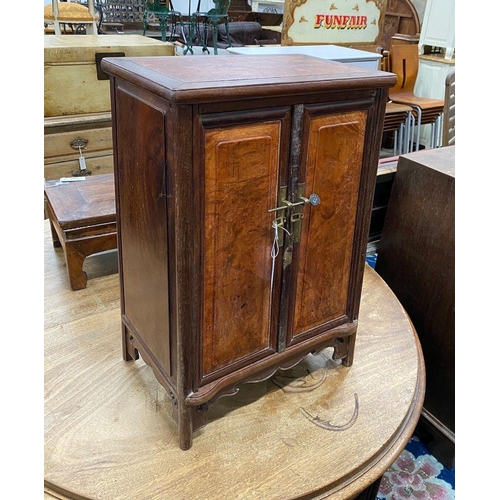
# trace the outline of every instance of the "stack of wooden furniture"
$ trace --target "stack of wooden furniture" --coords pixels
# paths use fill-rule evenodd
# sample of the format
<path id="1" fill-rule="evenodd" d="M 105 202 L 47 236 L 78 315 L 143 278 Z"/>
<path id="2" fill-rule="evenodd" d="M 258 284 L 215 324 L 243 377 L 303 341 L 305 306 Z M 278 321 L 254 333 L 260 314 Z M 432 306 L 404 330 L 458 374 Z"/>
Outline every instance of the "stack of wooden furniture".
<path id="1" fill-rule="evenodd" d="M 113 172 L 113 150 L 111 124 L 111 105 L 109 80 L 100 67 L 102 58 L 114 56 L 174 56 L 174 45 L 138 35 L 44 35 L 44 42 L 44 112 L 45 139 L 44 144 L 45 214 L 50 220 L 55 245 L 61 245 L 64 250 L 71 289 L 77 290 L 86 287 L 87 279 L 82 267 L 86 256 L 116 247 L 116 214 L 114 200 Z"/>
<path id="2" fill-rule="evenodd" d="M 85 176 L 112 172 L 111 106 L 109 80 L 101 70 L 100 63 L 103 57 L 116 56 L 174 56 L 174 45 L 138 35 L 44 35 L 44 124 L 45 130 L 44 177 L 47 181 L 64 177 Z"/>
<path id="3" fill-rule="evenodd" d="M 410 149 L 410 145 L 414 124 L 414 118 L 411 107 L 407 105 L 392 102 L 388 102 L 386 105 L 383 132 L 394 132 L 394 156 L 398 155 L 408 153 Z"/>
<path id="4" fill-rule="evenodd" d="M 416 127 L 415 148 L 419 150 L 421 126 L 428 124 L 432 126 L 430 147 L 433 148 L 440 146 L 442 117 L 445 102 L 441 99 L 435 99 L 417 96 L 414 91 L 419 69 L 419 64 L 418 45 L 413 43 L 404 44 L 396 43 L 392 43 L 390 51 L 390 64 L 391 72 L 395 73 L 398 79 L 396 85 L 390 90 L 389 95 L 391 100 L 396 103 L 412 106 L 415 117 Z"/>

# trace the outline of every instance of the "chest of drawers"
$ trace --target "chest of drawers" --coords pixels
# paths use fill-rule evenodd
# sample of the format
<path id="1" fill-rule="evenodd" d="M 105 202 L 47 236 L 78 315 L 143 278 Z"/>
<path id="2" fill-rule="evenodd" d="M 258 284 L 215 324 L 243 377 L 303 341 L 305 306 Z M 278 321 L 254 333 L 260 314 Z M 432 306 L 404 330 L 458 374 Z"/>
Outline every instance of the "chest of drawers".
<path id="1" fill-rule="evenodd" d="M 100 62 L 105 55 L 138 56 L 174 56 L 174 45 L 138 35 L 80 35 L 76 36 L 60 35 L 45 35 L 44 40 L 44 115 L 45 119 L 44 156 L 44 179 L 51 180 L 67 177 L 85 175 L 105 174 L 113 172 L 113 166 L 109 82 L 107 75 L 101 71 Z M 83 155 L 85 159 L 83 164 L 80 159 Z"/>
<path id="2" fill-rule="evenodd" d="M 53 180 L 63 177 L 82 176 L 113 173 L 113 153 L 111 119 L 111 113 L 109 112 L 93 113 L 69 116 L 49 117 L 44 118 L 44 179 Z M 84 161 L 79 160 L 83 155 Z"/>

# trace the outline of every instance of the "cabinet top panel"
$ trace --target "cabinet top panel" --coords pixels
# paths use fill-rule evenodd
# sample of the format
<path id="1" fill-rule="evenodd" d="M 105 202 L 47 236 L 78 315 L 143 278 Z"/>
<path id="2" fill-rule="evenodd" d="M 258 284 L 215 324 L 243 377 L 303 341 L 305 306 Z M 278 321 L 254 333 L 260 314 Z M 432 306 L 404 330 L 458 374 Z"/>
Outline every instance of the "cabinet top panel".
<path id="1" fill-rule="evenodd" d="M 362 89 L 392 87 L 396 82 L 396 77 L 392 73 L 370 70 L 301 54 L 231 57 L 186 56 L 182 57 L 136 57 L 104 58 L 101 64 L 104 71 L 136 85 L 173 102 L 184 103 L 230 100 L 258 97 L 267 97 L 351 89 Z"/>

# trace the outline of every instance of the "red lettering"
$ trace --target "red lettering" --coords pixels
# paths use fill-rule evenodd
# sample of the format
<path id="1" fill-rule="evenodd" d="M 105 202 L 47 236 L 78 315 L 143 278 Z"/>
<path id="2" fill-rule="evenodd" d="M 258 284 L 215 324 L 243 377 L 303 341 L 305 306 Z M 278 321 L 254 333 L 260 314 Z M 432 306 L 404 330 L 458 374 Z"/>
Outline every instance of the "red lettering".
<path id="1" fill-rule="evenodd" d="M 315 17 L 314 29 L 324 28 L 327 29 L 335 28 L 340 29 L 365 29 L 367 26 L 367 16 L 354 16 L 340 15 L 320 14 L 316 14 Z"/>
<path id="2" fill-rule="evenodd" d="M 322 24 L 325 17 L 325 15 L 321 14 L 317 14 L 316 17 L 314 27 L 316 29 L 320 28 Z"/>

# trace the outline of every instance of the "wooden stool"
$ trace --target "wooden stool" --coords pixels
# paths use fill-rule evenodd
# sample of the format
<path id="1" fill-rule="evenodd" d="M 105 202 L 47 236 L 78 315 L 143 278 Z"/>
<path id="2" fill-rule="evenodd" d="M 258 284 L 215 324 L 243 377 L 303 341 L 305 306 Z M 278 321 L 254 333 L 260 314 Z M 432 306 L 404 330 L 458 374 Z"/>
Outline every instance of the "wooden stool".
<path id="1" fill-rule="evenodd" d="M 56 182 L 51 185 L 47 184 L 44 190 L 46 213 L 49 219 L 54 247 L 63 246 L 70 283 L 72 290 L 79 290 L 85 288 L 87 284 L 87 276 L 83 269 L 84 259 L 90 255 L 117 248 L 115 195 L 113 174 L 102 174 L 71 182 Z"/>

